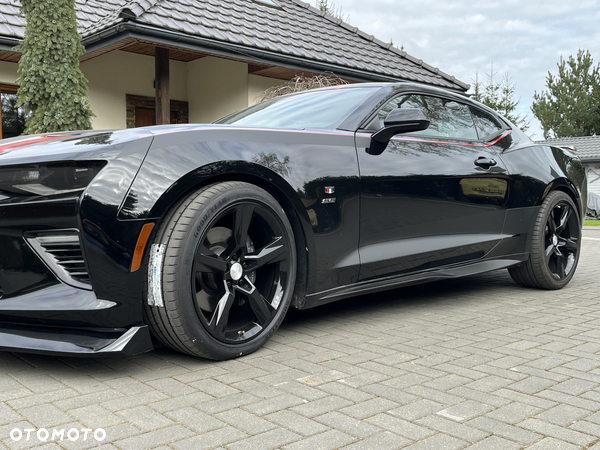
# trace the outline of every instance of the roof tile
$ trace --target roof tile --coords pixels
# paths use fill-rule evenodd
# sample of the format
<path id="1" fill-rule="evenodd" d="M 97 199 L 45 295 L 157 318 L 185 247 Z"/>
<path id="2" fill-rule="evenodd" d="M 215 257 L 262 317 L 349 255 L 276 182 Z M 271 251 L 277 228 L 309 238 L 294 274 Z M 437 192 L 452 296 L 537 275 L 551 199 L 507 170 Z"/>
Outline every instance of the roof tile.
<path id="1" fill-rule="evenodd" d="M 273 8 L 255 3 L 251 0 L 75 0 L 80 33 L 84 38 L 125 20 L 120 14 L 125 7 L 135 15 L 135 21 L 147 25 L 171 30 L 205 38 L 241 44 L 265 50 L 334 64 L 351 69 L 357 69 L 398 79 L 418 81 L 449 88 L 467 90 L 468 86 L 441 71 L 402 51 L 370 35 L 299 0 L 277 0 L 283 9 Z M 22 37 L 24 33 L 24 18 L 19 15 L 19 0 L 0 0 L 0 12 L 6 19 L 0 28 L 0 35 Z"/>
<path id="2" fill-rule="evenodd" d="M 591 160 L 600 160 L 600 136 L 585 136 L 581 137 L 572 137 L 551 139 L 540 141 L 536 143 L 558 146 L 575 146 L 577 149 L 577 154 L 582 161 Z"/>

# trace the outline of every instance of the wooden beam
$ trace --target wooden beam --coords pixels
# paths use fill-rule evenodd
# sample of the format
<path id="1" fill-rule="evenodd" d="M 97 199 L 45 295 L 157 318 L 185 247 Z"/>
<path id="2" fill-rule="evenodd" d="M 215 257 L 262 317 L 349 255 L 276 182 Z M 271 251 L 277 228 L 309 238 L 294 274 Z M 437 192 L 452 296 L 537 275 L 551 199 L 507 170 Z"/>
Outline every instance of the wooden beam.
<path id="1" fill-rule="evenodd" d="M 169 49 L 156 47 L 155 54 L 155 85 L 156 103 L 155 108 L 156 114 L 156 125 L 169 124 L 170 122 L 170 117 L 169 66 Z"/>

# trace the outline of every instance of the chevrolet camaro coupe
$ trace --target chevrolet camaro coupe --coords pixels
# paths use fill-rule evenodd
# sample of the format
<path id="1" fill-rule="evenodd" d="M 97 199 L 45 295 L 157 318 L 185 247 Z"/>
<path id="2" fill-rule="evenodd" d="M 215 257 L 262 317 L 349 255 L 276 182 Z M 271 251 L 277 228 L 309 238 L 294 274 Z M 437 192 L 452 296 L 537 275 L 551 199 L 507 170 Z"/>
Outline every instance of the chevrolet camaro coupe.
<path id="1" fill-rule="evenodd" d="M 346 85 L 284 96 L 252 106 L 208 125 L 171 125 L 112 131 L 83 131 L 21 137 L 0 141 L 0 348 L 6 351 L 93 356 L 142 353 L 153 349 L 153 338 L 178 351 L 220 361 L 257 351 L 279 327 L 289 307 L 304 309 L 360 294 L 373 294 L 386 289 L 507 268 L 515 282 L 526 287 L 556 290 L 565 286 L 574 275 L 579 257 L 586 191 L 585 169 L 571 150 L 534 143 L 512 124 L 490 109 L 459 94 L 413 83 Z"/>

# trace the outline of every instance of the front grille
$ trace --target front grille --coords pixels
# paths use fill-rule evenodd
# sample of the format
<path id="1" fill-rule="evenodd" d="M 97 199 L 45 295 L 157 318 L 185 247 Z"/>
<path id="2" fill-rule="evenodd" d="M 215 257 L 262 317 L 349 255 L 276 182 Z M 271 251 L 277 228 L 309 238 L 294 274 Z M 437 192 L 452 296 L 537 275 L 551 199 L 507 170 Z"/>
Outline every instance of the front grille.
<path id="1" fill-rule="evenodd" d="M 38 233 L 33 236 L 26 237 L 31 246 L 57 276 L 62 281 L 70 285 L 81 288 L 90 289 L 90 281 L 88 272 L 81 246 L 79 235 L 76 230 L 63 230 L 49 233 Z"/>

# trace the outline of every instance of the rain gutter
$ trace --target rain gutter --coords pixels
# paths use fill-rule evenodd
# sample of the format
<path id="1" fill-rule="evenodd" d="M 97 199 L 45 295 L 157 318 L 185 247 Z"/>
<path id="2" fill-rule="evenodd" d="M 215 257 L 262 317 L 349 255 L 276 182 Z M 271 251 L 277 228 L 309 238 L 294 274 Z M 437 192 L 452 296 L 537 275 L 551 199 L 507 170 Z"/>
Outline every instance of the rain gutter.
<path id="1" fill-rule="evenodd" d="M 19 44 L 20 40 L 19 38 L 8 37 L 6 36 L 0 36 L 0 51 L 16 51 L 12 48 Z"/>

